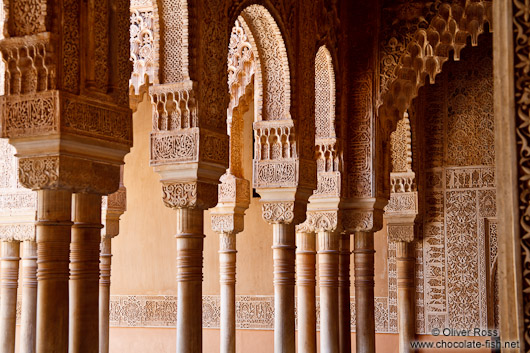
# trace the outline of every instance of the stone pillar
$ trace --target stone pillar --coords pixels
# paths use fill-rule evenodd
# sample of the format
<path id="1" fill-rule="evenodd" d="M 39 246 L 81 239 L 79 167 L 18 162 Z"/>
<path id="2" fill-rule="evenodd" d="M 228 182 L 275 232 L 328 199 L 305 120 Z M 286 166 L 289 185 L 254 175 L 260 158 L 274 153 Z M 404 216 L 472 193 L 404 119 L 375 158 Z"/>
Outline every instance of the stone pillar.
<path id="1" fill-rule="evenodd" d="M 390 175 L 390 199 L 385 211 L 385 217 L 387 224 L 388 241 L 396 243 L 397 252 L 396 256 L 397 274 L 397 293 L 399 344 L 399 353 L 413 352 L 409 343 L 414 340 L 416 327 L 415 318 L 415 257 L 414 252 L 415 224 L 418 213 L 418 195 L 415 177 L 412 167 L 412 135 L 409 117 L 406 111 L 401 119 L 397 124 L 396 130 L 391 135 L 391 147 L 392 171 Z"/>
<path id="2" fill-rule="evenodd" d="M 177 212 L 177 306 L 177 353 L 202 353 L 202 285 L 203 247 L 204 232 L 203 231 L 203 210 L 196 208 L 179 208 Z"/>
<path id="3" fill-rule="evenodd" d="M 274 287 L 274 301 L 275 305 L 274 328 L 274 352 L 289 353 L 295 353 L 295 247 L 295 232 L 294 225 L 289 223 L 273 223 L 273 247 Z"/>
<path id="4" fill-rule="evenodd" d="M 319 230 L 318 235 L 318 250 L 319 272 L 320 298 L 320 351 L 323 353 L 339 353 L 339 261 L 340 239 L 340 233 L 334 232 Z"/>
<path id="5" fill-rule="evenodd" d="M 341 236 L 339 264 L 339 351 L 342 353 L 351 353 L 351 321 L 350 298 L 350 289 L 351 285 L 350 278 L 350 257 L 351 253 L 350 240 L 350 233 L 342 233 Z"/>
<path id="6" fill-rule="evenodd" d="M 211 211 L 212 230 L 220 235 L 219 264 L 220 262 L 220 282 L 221 290 L 220 349 L 220 353 L 235 353 L 236 348 L 235 331 L 236 318 L 235 314 L 236 257 L 237 252 L 236 247 L 236 234 L 244 230 L 244 212 L 248 207 L 250 203 L 250 185 L 249 181 L 231 174 L 230 168 L 220 179 L 221 183 L 218 187 L 218 205 Z M 233 132 L 231 138 L 235 137 Z"/>
<path id="7" fill-rule="evenodd" d="M 34 353 L 36 348 L 36 332 L 37 298 L 37 243 L 33 240 L 26 240 L 23 242 L 22 273 L 22 298 L 21 321 L 20 344 L 20 353 Z"/>
<path id="8" fill-rule="evenodd" d="M 109 326 L 110 292 L 111 261 L 112 255 L 112 251 L 111 247 L 112 243 L 112 237 L 108 237 L 102 234 L 100 248 L 100 262 L 99 269 L 100 267 L 99 290 L 99 353 L 109 353 Z"/>
<path id="9" fill-rule="evenodd" d="M 236 320 L 235 313 L 235 295 L 236 273 L 236 236 L 232 233 L 222 233 L 220 236 L 219 261 L 220 265 L 221 303 L 220 332 L 220 353 L 235 353 L 235 324 Z"/>
<path id="10" fill-rule="evenodd" d="M 315 234 L 306 223 L 296 226 L 296 246 L 297 296 L 298 332 L 298 353 L 317 353 L 316 332 L 316 281 L 315 276 L 316 268 L 316 239 Z"/>
<path id="11" fill-rule="evenodd" d="M 87 2 L 74 2 L 70 3 L 42 0 L 39 6 L 28 6 L 22 12 L 10 11 L 5 28 L 5 38 L 0 41 L 1 57 L 7 62 L 5 92 L 0 98 L 1 109 L 11 113 L 0 115 L 1 137 L 8 138 L 18 157 L 18 176 L 20 185 L 38 192 L 38 201 L 36 227 L 37 255 L 37 308 L 36 353 L 67 353 L 69 348 L 69 260 L 72 219 L 72 193 L 108 194 L 117 190 L 119 185 L 119 170 L 132 144 L 132 115 L 129 105 L 130 53 L 129 30 L 130 6 L 110 6 L 103 0 L 101 9 L 96 9 Z M 88 236 L 96 231 L 96 227 L 76 227 L 72 249 L 72 308 L 82 310 L 73 312 L 71 353 L 75 351 L 97 351 L 97 311 L 98 236 Z M 101 223 L 93 219 L 99 207 L 94 205 L 81 212 L 84 218 L 77 219 L 82 223 Z M 95 313 L 86 311 L 85 300 L 89 302 Z M 30 27 L 22 18 L 32 18 Z M 96 327 L 85 330 L 86 325 L 92 326 L 95 320 Z M 90 244 L 83 244 L 86 239 Z"/>
<path id="12" fill-rule="evenodd" d="M 307 213 L 307 221 L 312 228 L 317 232 L 318 240 L 318 261 L 320 296 L 320 352 L 325 353 L 332 353 L 339 352 L 339 264 L 341 235 L 338 229 L 339 212 L 338 207 L 340 200 L 338 195 L 319 198 L 314 195 L 310 197 Z"/>
<path id="13" fill-rule="evenodd" d="M 70 307 L 69 318 L 70 322 L 69 353 L 98 353 L 99 343 L 99 254 L 101 231 L 101 196 L 96 194 L 78 193 L 74 195 L 74 223 L 72 227 L 72 235 L 70 255 Z"/>
<path id="14" fill-rule="evenodd" d="M 374 303 L 374 253 L 375 255 L 373 236 L 374 232 L 367 232 L 359 231 L 354 234 L 354 255 L 355 277 L 355 296 L 356 318 L 356 352 L 361 353 L 375 353 L 375 326 Z"/>
<path id="15" fill-rule="evenodd" d="M 413 352 L 409 343 L 415 339 L 415 330 L 416 326 L 415 317 L 415 264 L 414 247 L 413 243 L 399 240 L 396 244 L 397 250 L 397 254 L 396 258 L 397 262 L 398 301 L 398 317 L 399 339 L 399 352 L 404 353 Z"/>
<path id="16" fill-rule="evenodd" d="M 103 224 L 104 226 L 101 232 L 100 257 L 99 298 L 99 353 L 109 353 L 109 326 L 110 292 L 111 261 L 112 255 L 112 239 L 119 234 L 119 225 L 120 217 L 126 210 L 126 189 L 123 185 L 123 165 L 120 174 L 120 188 L 115 193 L 103 198 L 101 210 Z"/>
<path id="17" fill-rule="evenodd" d="M 72 193 L 67 190 L 59 190 L 46 189 L 38 191 L 38 204 L 36 229 L 37 235 L 38 266 L 37 275 L 38 282 L 37 293 L 37 342 L 36 351 L 40 353 L 53 352 L 64 353 L 68 352 L 68 325 L 69 319 L 68 314 L 69 292 L 69 252 L 71 232 L 71 215 Z"/>
<path id="18" fill-rule="evenodd" d="M 1 243 L 1 277 L 0 300 L 0 347 L 2 352 L 9 353 L 15 353 L 16 316 L 17 292 L 18 285 L 20 241 L 11 239 L 7 240 L 3 239 Z"/>
<path id="19" fill-rule="evenodd" d="M 22 293 L 22 318 L 20 328 L 19 352 L 24 353 L 35 353 L 36 303 L 36 254 L 35 231 L 36 207 L 36 193 L 21 187 L 19 181 L 17 170 L 16 150 L 9 143 L 8 139 L 0 138 L 0 171 L 2 180 L 0 187 L 0 235 L 0 241 L 5 242 L 6 252 L 12 245 L 8 242 L 23 242 L 23 256 L 21 276 L 21 286 L 18 294 Z M 14 335 L 14 331 L 5 327 L 1 327 L 2 342 L 0 351 L 9 352 L 13 350 L 4 346 L 6 335 Z M 1 310 L 12 311 L 16 307 L 10 308 L 8 304 L 3 306 L 0 302 Z M 10 300 L 7 294 L 4 299 L 0 293 L 1 299 Z M 18 271 L 15 278 L 5 280 L 18 280 Z M 0 81 L 4 79 L 3 71 L 0 75 Z M 6 262 L 6 265 L 12 265 L 14 262 Z M 14 282 L 15 298 L 17 288 Z"/>

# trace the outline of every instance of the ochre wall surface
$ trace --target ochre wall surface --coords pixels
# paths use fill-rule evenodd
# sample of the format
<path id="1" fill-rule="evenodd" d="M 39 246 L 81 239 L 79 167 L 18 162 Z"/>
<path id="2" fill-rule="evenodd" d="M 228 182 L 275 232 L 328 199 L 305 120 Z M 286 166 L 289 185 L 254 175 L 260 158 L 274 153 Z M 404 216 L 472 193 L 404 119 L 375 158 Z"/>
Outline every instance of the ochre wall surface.
<path id="1" fill-rule="evenodd" d="M 124 183 L 127 189 L 127 210 L 120 221 L 120 235 L 113 239 L 113 248 L 111 288 L 111 295 L 135 295 L 139 296 L 160 295 L 176 295 L 176 242 L 174 236 L 176 229 L 176 220 L 175 213 L 163 204 L 159 177 L 149 165 L 149 136 L 152 128 L 151 115 L 151 106 L 149 98 L 145 97 L 134 116 L 134 146 L 125 159 Z M 259 198 L 253 197 L 245 218 L 245 230 L 237 236 L 237 295 L 266 296 L 273 296 L 272 235 L 272 227 L 262 219 Z M 156 336 L 157 343 L 174 347 L 174 329 L 158 328 L 113 328 L 111 342 L 114 348 L 113 352 L 143 352 L 150 347 L 151 336 Z M 203 295 L 219 295 L 219 276 L 218 255 L 219 237 L 211 229 L 210 213 L 206 211 L 204 218 L 205 241 L 204 246 L 204 272 Z M 375 235 L 376 252 L 376 296 L 382 297 L 387 295 L 386 257 L 386 232 L 382 231 Z M 243 159 L 244 176 L 250 180 L 252 167 L 252 132 L 253 104 L 245 115 L 245 135 Z M 254 336 L 263 337 L 265 347 L 272 342 L 272 332 L 268 338 L 266 331 L 238 330 L 238 341 L 255 342 Z M 137 348 L 133 350 L 120 350 L 120 344 L 129 344 Z M 353 274 L 353 255 L 351 269 Z M 352 296 L 354 295 L 352 277 Z M 213 332 L 218 330 L 207 330 Z"/>
<path id="2" fill-rule="evenodd" d="M 127 210 L 121 218 L 120 225 L 120 235 L 113 239 L 112 278 L 111 295 L 176 295 L 176 248 L 174 235 L 176 230 L 176 217 L 174 212 L 163 204 L 159 177 L 149 165 L 149 136 L 152 127 L 150 102 L 146 97 L 134 115 L 134 137 L 135 145 L 125 159 L 124 183 L 127 189 Z M 253 197 L 245 218 L 245 230 L 237 236 L 237 295 L 273 295 L 272 240 L 272 227 L 262 219 L 259 198 Z M 219 295 L 218 249 L 219 243 L 218 235 L 211 230 L 210 212 L 206 211 L 204 218 L 205 241 L 204 246 L 204 274 L 203 295 Z M 386 257 L 386 230 L 375 234 L 376 258 L 376 296 L 387 296 Z M 244 177 L 251 178 L 251 152 L 244 154 Z M 245 129 L 247 135 L 253 133 L 249 130 Z M 251 148 L 247 143 L 244 148 Z M 251 115 L 252 109 L 246 115 Z M 353 255 L 351 259 L 353 265 Z"/>

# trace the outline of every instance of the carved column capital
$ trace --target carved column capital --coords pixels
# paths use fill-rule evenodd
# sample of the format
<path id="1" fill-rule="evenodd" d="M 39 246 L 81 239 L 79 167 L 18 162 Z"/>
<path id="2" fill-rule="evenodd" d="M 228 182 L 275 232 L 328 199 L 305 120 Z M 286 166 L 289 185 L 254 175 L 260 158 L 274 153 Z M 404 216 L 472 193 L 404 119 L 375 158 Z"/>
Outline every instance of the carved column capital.
<path id="1" fill-rule="evenodd" d="M 185 208 L 192 208 L 207 209 L 213 207 L 217 201 L 217 185 L 197 182 L 175 182 L 171 183 L 163 183 L 162 187 L 163 195 L 163 201 L 166 206 L 174 209 Z"/>
<path id="2" fill-rule="evenodd" d="M 34 223 L 14 223 L 10 224 L 0 224 L 0 241 L 24 241 L 28 240 L 35 241 L 35 227 Z"/>
<path id="3" fill-rule="evenodd" d="M 338 211 L 311 211 L 307 210 L 307 221 L 312 229 L 316 232 L 322 231 L 331 232 L 338 230 L 339 226 L 339 218 Z"/>
<path id="4" fill-rule="evenodd" d="M 262 211 L 263 219 L 269 223 L 276 224 L 289 224 L 293 222 L 294 218 L 294 214 L 295 202 L 263 202 L 262 205 Z"/>
<path id="5" fill-rule="evenodd" d="M 122 186 L 114 193 L 102 198 L 102 218 L 103 228 L 101 232 L 101 235 L 103 239 L 107 238 L 111 239 L 119 234 L 119 223 L 121 215 L 126 211 L 126 188 Z"/>
<path id="6" fill-rule="evenodd" d="M 220 234 L 236 234 L 241 232 L 244 228 L 244 214 L 215 214 L 215 207 L 212 211 L 211 222 L 211 226 L 213 231 Z"/>
<path id="7" fill-rule="evenodd" d="M 342 211 L 342 222 L 344 229 L 347 233 L 362 232 L 375 232 L 382 229 L 384 208 L 387 202 L 387 200 L 383 198 L 364 198 L 360 199 L 351 200 L 345 202 Z"/>
<path id="8" fill-rule="evenodd" d="M 21 156 L 19 160 L 18 175 L 20 184 L 25 187 L 33 190 L 44 189 L 67 189 L 76 192 L 83 192 L 103 194 L 108 194 L 114 192 L 117 188 L 119 184 L 120 172 L 120 166 L 116 164 L 110 164 L 83 158 L 63 155 L 59 153 L 55 155 L 51 155 L 30 157 Z"/>
<path id="9" fill-rule="evenodd" d="M 415 237 L 414 236 L 415 232 L 414 231 L 415 226 L 413 222 L 412 224 L 388 224 L 387 226 L 388 236 L 388 240 L 398 242 L 400 241 L 405 242 L 413 242 Z"/>
<path id="10" fill-rule="evenodd" d="M 233 176 L 228 172 L 221 177 L 221 184 L 219 184 L 219 201 L 216 207 L 212 211 L 212 230 L 218 233 L 236 234 L 244 230 L 244 212 L 248 207 L 250 203 L 250 184 L 247 180 Z"/>
<path id="11" fill-rule="evenodd" d="M 311 224 L 309 222 L 307 218 L 303 223 L 296 225 L 295 229 L 297 234 L 306 233 L 314 233 L 315 231 L 315 230 Z"/>

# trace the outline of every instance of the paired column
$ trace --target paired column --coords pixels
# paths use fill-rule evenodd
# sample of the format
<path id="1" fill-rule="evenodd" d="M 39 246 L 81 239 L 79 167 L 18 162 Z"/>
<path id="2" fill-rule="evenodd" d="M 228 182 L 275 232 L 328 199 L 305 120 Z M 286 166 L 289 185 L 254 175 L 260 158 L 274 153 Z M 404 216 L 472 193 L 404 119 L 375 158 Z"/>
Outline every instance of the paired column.
<path id="1" fill-rule="evenodd" d="M 15 349 L 16 321 L 16 311 L 19 265 L 20 241 L 11 239 L 9 240 L 3 240 L 1 244 L 1 272 L 0 307 L 0 347 L 2 352 L 9 353 L 14 353 Z"/>
<path id="2" fill-rule="evenodd" d="M 104 226 L 101 232 L 101 236 L 99 260 L 99 269 L 100 273 L 99 282 L 99 353 L 109 353 L 109 326 L 110 292 L 111 261 L 112 255 L 112 239 L 119 234 L 119 226 L 120 216 L 126 211 L 126 189 L 123 185 L 123 165 L 120 172 L 120 188 L 114 193 L 104 198 L 101 209 L 102 219 Z"/>
<path id="3" fill-rule="evenodd" d="M 177 309 L 177 353 L 202 353 L 202 282 L 203 248 L 204 235 L 203 228 L 203 210 L 198 208 L 180 208 L 176 210 L 177 214 Z"/>
<path id="4" fill-rule="evenodd" d="M 355 277 L 355 295 L 356 317 L 356 353 L 375 353 L 375 326 L 374 303 L 374 254 L 375 254 L 373 237 L 375 236 L 373 232 L 356 231 L 354 235 L 354 255 Z"/>
<path id="5" fill-rule="evenodd" d="M 220 233 L 220 240 L 219 258 L 220 266 L 221 305 L 220 322 L 220 337 L 221 335 L 220 350 L 221 353 L 235 353 L 235 324 L 236 320 L 235 311 L 235 295 L 236 273 L 236 235 L 233 233 Z"/>
<path id="6" fill-rule="evenodd" d="M 219 258 L 220 268 L 220 289 L 221 295 L 220 328 L 220 353 L 235 353 L 236 349 L 235 331 L 236 323 L 236 298 L 235 294 L 236 276 L 236 235 L 244 229 L 244 212 L 248 207 L 250 203 L 250 183 L 246 180 L 240 177 L 233 175 L 230 169 L 220 178 L 221 183 L 218 187 L 218 203 L 211 213 L 211 220 L 212 230 L 219 234 L 220 238 Z"/>
<path id="7" fill-rule="evenodd" d="M 295 231 L 293 223 L 273 223 L 273 246 L 274 286 L 275 317 L 274 328 L 274 353 L 295 353 L 295 247 Z"/>
<path id="8" fill-rule="evenodd" d="M 70 328 L 69 353 L 98 353 L 99 345 L 99 256 L 101 233 L 101 196 L 97 194 L 79 193 L 74 195 L 74 223 L 72 227 L 72 236 L 70 258 Z"/>
<path id="9" fill-rule="evenodd" d="M 37 291 L 37 342 L 36 349 L 37 353 L 55 352 L 68 353 L 69 291 L 69 256 L 71 232 L 72 194 L 69 190 L 53 189 L 38 190 L 38 203 L 36 229 L 37 235 L 38 266 L 37 275 L 38 284 Z"/>
<path id="10" fill-rule="evenodd" d="M 350 233 L 342 233 L 340 241 L 339 270 L 339 351 L 342 353 L 351 353 L 351 321 L 350 298 L 350 288 L 351 284 L 350 279 L 350 257 L 351 253 L 350 244 Z"/>
<path id="11" fill-rule="evenodd" d="M 409 343 L 415 339 L 415 266 L 414 243 L 405 241 L 396 241 L 397 254 L 396 258 L 397 262 L 398 302 L 398 317 L 399 339 L 399 353 L 413 352 Z"/>
<path id="12" fill-rule="evenodd" d="M 34 353 L 36 348 L 36 329 L 37 307 L 37 243 L 33 240 L 26 240 L 23 242 L 22 275 L 22 301 L 21 318 L 20 353 Z"/>
<path id="13" fill-rule="evenodd" d="M 320 297 L 320 348 L 321 353 L 339 353 L 339 257 L 340 243 L 340 234 L 335 231 L 326 231 L 320 230 L 318 233 L 318 239 L 319 247 L 318 251 L 319 271 Z"/>
<path id="14" fill-rule="evenodd" d="M 316 332 L 316 281 L 315 277 L 316 255 L 316 240 L 315 233 L 310 230 L 304 224 L 297 226 L 296 241 L 297 292 L 298 335 L 298 353 L 317 353 Z"/>
<path id="15" fill-rule="evenodd" d="M 111 265 L 112 251 L 111 247 L 112 237 L 103 236 L 101 237 L 100 252 L 100 262 L 99 266 L 100 270 L 99 287 L 99 353 L 109 353 L 109 325 L 110 287 Z"/>

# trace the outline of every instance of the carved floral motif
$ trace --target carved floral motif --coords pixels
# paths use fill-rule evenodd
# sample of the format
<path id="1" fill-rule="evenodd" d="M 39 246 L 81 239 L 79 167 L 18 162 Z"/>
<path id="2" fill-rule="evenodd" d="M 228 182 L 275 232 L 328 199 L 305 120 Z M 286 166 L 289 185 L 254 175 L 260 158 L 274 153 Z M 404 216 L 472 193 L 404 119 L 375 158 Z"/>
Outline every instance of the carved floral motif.
<path id="1" fill-rule="evenodd" d="M 516 0 L 513 3 L 514 24 L 513 28 L 514 32 L 514 73 L 515 91 L 516 129 L 517 142 L 519 158 L 518 162 L 519 170 L 518 178 L 519 184 L 519 207 L 521 246 L 521 258 L 523 275 L 522 284 L 523 288 L 524 318 L 524 337 L 526 346 L 530 345 L 530 265 L 530 224 L 530 190 L 528 186 L 528 182 L 530 159 L 530 135 L 527 127 L 530 121 L 529 106 L 529 93 L 530 82 L 528 72 L 528 68 L 530 64 L 529 54 L 530 42 L 530 22 L 528 18 L 528 3 Z"/>
<path id="2" fill-rule="evenodd" d="M 270 223 L 285 223 L 287 224 L 292 222 L 294 218 L 294 202 L 277 202 L 269 203 L 271 202 L 266 202 L 262 204 L 262 211 L 263 219 Z"/>

